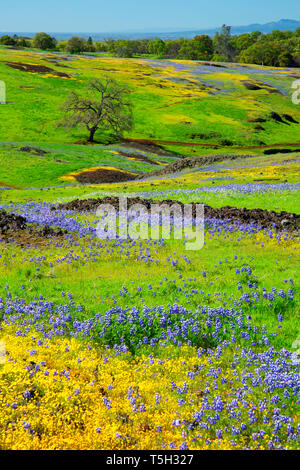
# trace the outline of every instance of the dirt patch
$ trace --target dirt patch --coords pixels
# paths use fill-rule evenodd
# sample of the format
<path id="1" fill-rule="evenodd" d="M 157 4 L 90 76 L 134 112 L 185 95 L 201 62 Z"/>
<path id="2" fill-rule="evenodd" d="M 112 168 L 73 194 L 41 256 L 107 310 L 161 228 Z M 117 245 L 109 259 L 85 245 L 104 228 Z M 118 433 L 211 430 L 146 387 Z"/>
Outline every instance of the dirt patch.
<path id="1" fill-rule="evenodd" d="M 27 246 L 39 244 L 48 244 L 50 239 L 54 239 L 59 241 L 63 241 L 68 231 L 57 228 L 53 228 L 49 226 L 40 226 L 36 224 L 28 224 L 24 217 L 12 213 L 8 213 L 4 211 L 0 211 L 0 242 L 9 243 L 13 242 L 23 246 Z"/>
<path id="2" fill-rule="evenodd" d="M 0 181 L 0 189 L 20 189 L 19 187 L 11 185 L 11 184 Z"/>
<path id="3" fill-rule="evenodd" d="M 132 139 L 125 140 L 125 141 L 120 144 L 125 147 L 132 148 L 147 152 L 155 155 L 162 156 L 171 156 L 180 158 L 184 158 L 182 156 L 172 152 L 166 150 L 160 145 L 151 140 L 137 139 L 138 140 Z"/>
<path id="4" fill-rule="evenodd" d="M 69 164 L 72 162 L 66 161 L 64 161 L 59 159 L 55 157 L 54 158 L 53 160 L 58 163 L 65 164 Z"/>
<path id="5" fill-rule="evenodd" d="M 290 231 L 294 231 L 299 230 L 300 224 L 300 215 L 283 211 L 278 213 L 271 211 L 259 209 L 254 209 L 238 208 L 227 206 L 220 208 L 215 208 L 205 205 L 205 216 L 209 218 L 214 218 L 247 224 L 254 223 L 263 228 L 275 228 L 279 230 Z M 74 200 L 67 203 L 60 204 L 52 210 L 72 210 L 80 212 L 95 212 L 100 204 L 112 204 L 118 211 L 119 205 L 119 197 L 104 197 L 103 199 L 99 199 Z M 175 203 L 179 204 L 183 211 L 184 204 L 180 202 L 172 200 L 157 201 L 149 199 L 144 199 L 137 197 L 127 199 L 127 207 L 129 208 L 135 204 L 141 204 L 149 210 L 151 209 L 151 204 L 166 204 L 170 206 Z M 192 203 L 194 217 L 196 214 L 196 203 Z"/>
<path id="6" fill-rule="evenodd" d="M 55 59 L 43 59 L 47 62 L 58 67 L 67 68 L 71 68 L 70 66 L 63 64 L 59 62 Z"/>
<path id="7" fill-rule="evenodd" d="M 226 66 L 219 63 L 209 62 L 204 62 L 200 61 L 202 62 L 197 62 L 201 65 L 210 66 L 222 68 L 229 68 L 227 67 Z"/>
<path id="8" fill-rule="evenodd" d="M 110 68 L 94 68 L 94 70 L 98 70 L 106 72 L 111 71 L 115 72 L 119 72 L 119 71 L 118 69 Z"/>
<path id="9" fill-rule="evenodd" d="M 132 181 L 138 178 L 139 175 L 128 173 L 124 171 L 120 171 L 109 169 L 104 169 L 100 168 L 102 169 L 97 169 L 89 171 L 84 171 L 78 174 L 74 174 L 74 178 L 79 182 L 85 184 L 93 184 L 106 183 L 123 182 Z"/>
<path id="10" fill-rule="evenodd" d="M 149 163 L 153 165 L 157 165 L 157 162 L 153 160 L 145 155 L 134 153 L 127 153 L 122 151 L 118 151 L 119 154 L 128 158 L 130 158 L 135 160 L 144 162 Z"/>
<path id="11" fill-rule="evenodd" d="M 300 148 L 296 149 L 284 149 L 286 148 L 280 149 L 281 148 L 277 149 L 270 149 L 264 150 L 263 154 L 269 155 L 281 153 L 285 154 L 289 153 L 300 152 Z"/>
<path id="12" fill-rule="evenodd" d="M 271 112 L 269 116 L 269 117 L 279 123 L 287 124 L 290 123 L 298 124 L 298 120 L 297 122 L 291 115 L 287 114 L 282 114 L 282 116 L 275 112 Z M 267 119 L 258 117 L 259 118 L 251 118 L 246 121 L 250 122 L 257 123 L 262 123 L 267 122 Z M 287 121 L 289 122 L 284 122 Z"/>
<path id="13" fill-rule="evenodd" d="M 242 84 L 249 90 L 259 90 L 263 89 L 262 87 L 253 82 L 251 82 L 243 81 Z"/>
<path id="14" fill-rule="evenodd" d="M 146 150 L 145 144 L 147 142 L 155 145 L 156 146 L 173 145 L 185 147 L 197 147 L 213 149 L 224 148 L 224 146 L 216 144 L 208 143 L 191 142 L 181 141 L 158 140 L 154 140 L 134 139 L 134 144 L 141 144 L 141 147 L 135 147 Z M 259 142 L 259 145 L 237 146 L 235 145 L 231 147 L 232 149 L 241 150 L 259 149 L 271 147 L 263 142 Z M 272 147 L 291 146 L 299 146 L 300 142 L 282 142 L 280 143 L 272 144 Z M 174 153 L 169 153 L 167 154 L 165 153 L 160 155 L 177 157 L 178 158 L 183 159 L 187 158 L 182 155 Z M 123 142 L 122 145 L 126 145 Z M 164 150 L 162 146 L 163 152 Z"/>
<path id="15" fill-rule="evenodd" d="M 214 138 L 218 138 L 222 135 L 216 132 L 211 132 L 207 134 L 199 133 L 194 133 L 190 135 L 190 138 L 194 140 L 194 139 L 209 140 Z"/>
<path id="16" fill-rule="evenodd" d="M 180 104 L 184 102 L 182 99 L 181 101 L 179 101 L 167 104 L 163 106 L 157 108 L 157 109 L 161 109 L 168 108 L 174 106 L 178 104 Z"/>
<path id="17" fill-rule="evenodd" d="M 242 84 L 249 90 L 254 90 L 252 91 L 260 90 L 264 90 L 269 92 L 270 93 L 275 93 L 282 94 L 279 90 L 271 86 L 268 86 L 266 83 L 258 81 L 242 81 Z"/>
<path id="18" fill-rule="evenodd" d="M 45 151 L 39 148 L 34 147 L 30 147 L 26 146 L 27 147 L 22 147 L 18 150 L 22 152 L 33 153 L 36 155 L 42 156 L 47 154 L 48 152 Z"/>
<path id="19" fill-rule="evenodd" d="M 282 117 L 286 120 L 292 123 L 298 124 L 298 121 L 297 121 L 291 116 L 287 114 L 283 114 Z"/>
<path id="20" fill-rule="evenodd" d="M 259 179 L 253 179 L 253 182 L 266 182 L 270 183 L 269 182 L 279 181 L 282 179 L 278 178 L 261 178 Z M 287 182 L 287 180 L 283 181 L 286 182 Z"/>
<path id="21" fill-rule="evenodd" d="M 271 112 L 270 117 L 272 119 L 279 123 L 287 124 L 278 113 L 274 112 Z"/>
<path id="22" fill-rule="evenodd" d="M 44 75 L 46 74 L 50 74 L 53 76 L 57 77 L 70 78 L 70 76 L 63 72 L 60 72 L 53 69 L 49 67 L 42 65 L 34 64 L 30 64 L 14 62 L 5 62 L 6 65 L 12 68 L 25 72 L 35 73 Z"/>
<path id="23" fill-rule="evenodd" d="M 267 121 L 265 118 L 261 118 L 259 117 L 257 118 L 251 118 L 247 120 L 248 122 L 259 123 L 263 123 Z"/>

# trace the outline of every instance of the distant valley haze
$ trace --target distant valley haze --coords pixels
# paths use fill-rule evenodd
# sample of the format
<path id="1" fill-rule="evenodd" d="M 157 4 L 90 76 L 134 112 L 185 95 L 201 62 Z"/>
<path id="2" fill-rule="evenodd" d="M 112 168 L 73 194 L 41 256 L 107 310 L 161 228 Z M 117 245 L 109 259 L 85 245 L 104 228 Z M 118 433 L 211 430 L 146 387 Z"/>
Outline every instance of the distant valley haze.
<path id="1" fill-rule="evenodd" d="M 188 39 L 200 34 L 206 34 L 210 36 L 214 36 L 216 32 L 220 32 L 222 24 L 217 27 L 204 29 L 189 28 L 177 29 L 176 31 L 171 28 L 163 28 L 159 30 L 153 28 L 152 30 L 146 29 L 138 31 L 139 30 L 129 30 L 105 32 L 78 32 L 74 31 L 70 32 L 53 32 L 45 31 L 59 40 L 67 40 L 74 35 L 82 37 L 86 39 L 90 36 L 97 41 L 104 40 L 108 38 L 117 39 L 135 39 L 159 37 L 163 39 L 178 39 L 183 37 Z M 265 23 L 263 24 L 255 23 L 247 25 L 237 26 L 232 25 L 231 34 L 237 34 L 250 33 L 257 30 L 266 34 L 276 30 L 284 31 L 287 30 L 295 31 L 300 25 L 300 21 L 292 19 L 280 19 L 282 20 Z M 20 36 L 24 36 L 32 38 L 38 31 L 31 32 L 25 31 L 1 31 L 0 35 L 12 35 L 16 34 Z"/>

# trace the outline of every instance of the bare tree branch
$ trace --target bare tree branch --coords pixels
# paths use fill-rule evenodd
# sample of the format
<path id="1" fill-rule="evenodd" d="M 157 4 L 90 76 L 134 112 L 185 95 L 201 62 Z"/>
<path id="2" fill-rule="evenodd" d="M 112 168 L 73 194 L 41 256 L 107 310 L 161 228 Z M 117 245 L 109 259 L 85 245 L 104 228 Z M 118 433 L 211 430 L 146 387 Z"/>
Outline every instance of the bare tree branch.
<path id="1" fill-rule="evenodd" d="M 88 82 L 86 94 L 84 97 L 79 96 L 76 92 L 72 91 L 60 108 L 64 113 L 64 117 L 57 125 L 58 127 L 73 128 L 80 126 L 85 127 L 89 132 L 88 142 L 93 142 L 95 133 L 98 129 L 107 130 L 112 130 L 119 138 L 123 132 L 132 129 L 133 124 L 132 111 L 132 107 L 128 98 L 131 90 L 126 86 L 118 83 L 108 76 L 101 80 L 96 79 Z"/>

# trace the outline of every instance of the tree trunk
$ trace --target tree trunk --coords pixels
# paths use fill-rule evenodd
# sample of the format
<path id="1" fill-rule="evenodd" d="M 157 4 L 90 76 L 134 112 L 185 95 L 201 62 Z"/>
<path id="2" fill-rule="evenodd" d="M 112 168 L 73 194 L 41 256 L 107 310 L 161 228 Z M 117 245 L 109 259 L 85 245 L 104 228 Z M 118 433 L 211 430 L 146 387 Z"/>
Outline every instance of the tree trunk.
<path id="1" fill-rule="evenodd" d="M 90 133 L 88 140 L 88 142 L 94 142 L 94 136 L 97 129 L 97 127 L 93 127 L 92 129 L 89 129 Z"/>

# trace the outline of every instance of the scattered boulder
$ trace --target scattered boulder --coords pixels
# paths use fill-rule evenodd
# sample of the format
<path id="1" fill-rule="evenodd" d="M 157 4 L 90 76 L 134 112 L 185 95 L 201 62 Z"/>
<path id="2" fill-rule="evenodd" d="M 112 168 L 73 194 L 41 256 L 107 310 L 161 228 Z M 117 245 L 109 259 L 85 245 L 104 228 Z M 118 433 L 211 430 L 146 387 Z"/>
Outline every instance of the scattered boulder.
<path id="1" fill-rule="evenodd" d="M 12 231 L 24 230 L 26 227 L 26 220 L 24 217 L 17 215 L 9 213 L 7 213 L 4 211 L 0 211 L 0 234 L 2 235 Z"/>
<path id="2" fill-rule="evenodd" d="M 59 228 L 55 228 L 48 226 L 43 226 L 36 224 L 28 224 L 26 220 L 23 216 L 18 215 L 1 210 L 0 213 L 0 241 L 8 243 L 14 242 L 22 246 L 31 246 L 29 245 L 48 243 L 51 238 L 63 240 L 65 236 L 68 232 Z"/>
<path id="3" fill-rule="evenodd" d="M 192 169 L 201 167 L 205 165 L 209 165 L 218 162 L 229 160 L 242 159 L 252 157 L 255 155 L 239 154 L 217 154 L 215 155 L 207 155 L 191 157 L 186 157 L 171 163 L 158 170 L 142 176 L 138 179 L 146 179 L 150 177 L 164 176 L 178 173 L 186 169 Z"/>

